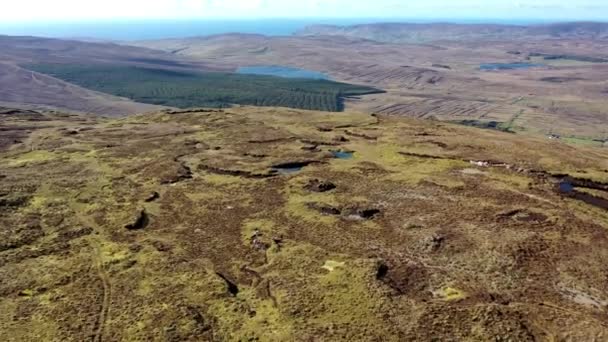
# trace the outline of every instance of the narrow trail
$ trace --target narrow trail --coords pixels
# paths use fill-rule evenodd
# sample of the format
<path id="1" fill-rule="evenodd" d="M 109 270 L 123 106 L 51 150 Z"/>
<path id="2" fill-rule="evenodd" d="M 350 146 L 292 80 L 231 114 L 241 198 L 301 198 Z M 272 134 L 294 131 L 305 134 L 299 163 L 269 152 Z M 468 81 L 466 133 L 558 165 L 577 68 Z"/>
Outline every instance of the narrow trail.
<path id="1" fill-rule="evenodd" d="M 102 282 L 103 286 L 103 299 L 99 314 L 95 323 L 94 334 L 92 341 L 95 342 L 99 342 L 103 341 L 103 338 L 107 319 L 109 315 L 111 292 L 111 285 L 109 277 L 103 265 L 103 261 L 101 255 L 101 251 L 97 242 L 94 242 L 95 246 L 94 262 L 97 269 L 97 273 Z"/>
<path id="2" fill-rule="evenodd" d="M 93 330 L 92 342 L 103 342 L 106 324 L 109 317 L 111 302 L 111 296 L 112 288 L 110 278 L 104 266 L 102 253 L 99 238 L 93 237 L 91 242 L 94 252 L 92 257 L 94 266 L 96 268 L 97 274 L 102 283 L 103 293 L 103 299 Z M 102 229 L 94 222 L 85 216 L 78 214 L 78 210 L 75 210 L 80 221 L 94 230 L 98 236 L 102 235 Z"/>

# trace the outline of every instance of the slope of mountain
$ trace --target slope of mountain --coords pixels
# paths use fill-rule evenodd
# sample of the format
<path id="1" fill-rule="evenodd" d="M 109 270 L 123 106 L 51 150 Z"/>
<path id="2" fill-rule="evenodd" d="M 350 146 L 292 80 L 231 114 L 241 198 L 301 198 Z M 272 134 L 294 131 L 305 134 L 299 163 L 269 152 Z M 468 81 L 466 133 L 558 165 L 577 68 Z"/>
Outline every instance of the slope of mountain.
<path id="1" fill-rule="evenodd" d="M 606 97 L 608 72 L 608 41 L 575 39 L 516 40 L 512 39 L 494 40 L 441 41 L 430 44 L 395 44 L 342 36 L 266 37 L 268 36 L 231 34 L 217 36 L 140 42 L 135 45 L 169 52 L 206 63 L 215 63 L 235 70 L 242 66 L 278 65 L 301 68 L 324 73 L 337 81 L 365 85 L 385 90 L 385 94 L 373 95 L 346 100 L 346 107 L 362 111 L 453 121 L 480 121 L 484 123 L 498 122 L 512 131 L 528 133 L 555 134 L 585 143 L 599 144 L 608 138 L 608 101 Z M 499 65 L 503 70 L 481 70 L 486 65 Z M 508 69 L 513 65 L 522 67 Z"/>
<path id="2" fill-rule="evenodd" d="M 147 340 L 212 341 L 241 340 L 280 341 L 398 341 L 477 340 L 481 341 L 600 340 L 608 334 L 606 319 L 608 300 L 608 151 L 598 148 L 569 146 L 563 142 L 464 127 L 438 122 L 352 112 L 330 113 L 285 109 L 244 107 L 221 110 L 170 110 L 118 119 L 0 109 L 0 179 L 0 330 L 4 339 L 19 341 Z"/>
<path id="3" fill-rule="evenodd" d="M 36 106 L 52 109 L 71 110 L 77 112 L 87 112 L 113 116 L 117 116 L 161 109 L 163 107 L 140 103 L 83 88 L 46 75 L 33 72 L 12 64 L 0 63 L 0 101 L 13 106 Z"/>
<path id="4" fill-rule="evenodd" d="M 393 43 L 420 43 L 436 41 L 453 40 L 533 40 L 556 39 L 586 39 L 601 40 L 608 39 L 608 23 L 592 22 L 573 22 L 571 23 L 559 23 L 544 25 L 521 26 L 511 25 L 483 24 L 451 24 L 447 23 L 425 24 L 401 23 L 386 23 L 355 25 L 351 26 L 317 25 L 309 26 L 295 34 L 303 36 L 316 36 L 320 35 L 343 36 Z"/>
<path id="5" fill-rule="evenodd" d="M 24 69 L 22 65 L 36 63 L 86 64 L 93 63 L 103 63 L 113 65 L 122 65 L 184 70 L 222 70 L 213 66 L 191 61 L 169 53 L 143 48 L 106 43 L 96 43 L 45 38 L 0 36 L 0 102 L 16 105 L 37 106 L 82 112 L 88 112 L 106 115 L 126 115 L 151 110 L 157 110 L 161 107 L 137 103 L 130 100 L 96 92 L 73 85 L 60 80 Z"/>

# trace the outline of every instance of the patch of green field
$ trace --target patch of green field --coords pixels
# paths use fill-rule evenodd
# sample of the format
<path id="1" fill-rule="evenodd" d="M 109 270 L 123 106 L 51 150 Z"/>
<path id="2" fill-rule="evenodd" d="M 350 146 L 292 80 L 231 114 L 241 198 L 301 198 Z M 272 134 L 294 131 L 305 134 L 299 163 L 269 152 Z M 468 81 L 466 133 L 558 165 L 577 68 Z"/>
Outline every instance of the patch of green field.
<path id="1" fill-rule="evenodd" d="M 37 64 L 26 66 L 28 69 L 55 77 L 82 87 L 134 100 L 139 102 L 180 108 L 199 107 L 227 107 L 232 104 L 287 107 L 335 112 L 344 110 L 343 97 L 377 93 L 382 91 L 370 87 L 354 85 L 324 80 L 300 79 L 289 79 L 271 76 L 237 74 L 233 73 L 175 71 L 163 69 L 157 69 L 129 66 L 116 66 L 99 64 L 79 65 L 55 64 Z"/>
<path id="2" fill-rule="evenodd" d="M 571 136 L 569 137 L 561 137 L 562 141 L 572 144 L 583 145 L 590 146 L 601 147 L 603 146 L 603 142 L 597 139 L 588 138 L 586 137 L 581 137 Z"/>
<path id="3" fill-rule="evenodd" d="M 512 123 L 513 125 L 512 119 L 508 122 L 486 121 L 476 120 L 458 120 L 454 121 L 450 121 L 454 123 L 467 126 L 485 129 L 489 129 L 501 131 L 506 132 L 513 133 L 512 128 Z"/>

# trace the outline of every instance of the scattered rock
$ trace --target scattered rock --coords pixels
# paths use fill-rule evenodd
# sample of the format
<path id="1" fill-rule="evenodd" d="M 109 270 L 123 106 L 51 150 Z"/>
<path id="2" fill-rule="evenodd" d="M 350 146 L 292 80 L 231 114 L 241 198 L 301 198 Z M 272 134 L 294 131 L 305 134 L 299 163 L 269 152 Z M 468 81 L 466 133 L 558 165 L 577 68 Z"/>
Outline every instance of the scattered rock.
<path id="1" fill-rule="evenodd" d="M 167 252 L 172 250 L 173 248 L 173 246 L 172 245 L 168 243 L 163 241 L 156 240 L 151 242 L 152 245 L 157 251 L 162 252 Z"/>
<path id="2" fill-rule="evenodd" d="M 349 140 L 345 137 L 341 135 L 337 136 L 336 135 L 333 139 L 334 141 L 339 142 L 348 142 Z"/>
<path id="3" fill-rule="evenodd" d="M 180 164 L 174 172 L 161 178 L 161 184 L 174 184 L 183 180 L 192 178 L 192 174 L 191 169 L 187 166 L 183 164 Z"/>
<path id="4" fill-rule="evenodd" d="M 145 202 L 152 202 L 160 198 L 160 194 L 159 193 L 155 191 L 156 192 L 152 192 L 145 200 Z"/>
<path id="5" fill-rule="evenodd" d="M 427 246 L 428 250 L 433 252 L 439 250 L 443 245 L 446 239 L 447 238 L 443 235 L 438 234 L 433 236 L 432 236 L 427 243 Z"/>
<path id="6" fill-rule="evenodd" d="M 317 127 L 318 131 L 323 132 L 332 132 L 333 130 L 332 128 L 328 127 Z"/>
<path id="7" fill-rule="evenodd" d="M 216 272 L 216 275 L 220 277 L 226 284 L 228 292 L 233 296 L 235 296 L 239 293 L 239 289 L 236 283 L 230 280 L 224 275 L 222 273 Z"/>
<path id="8" fill-rule="evenodd" d="M 262 240 L 262 234 L 259 230 L 255 230 L 252 236 L 251 237 L 251 244 L 253 249 L 265 251 L 266 250 L 271 246 Z"/>
<path id="9" fill-rule="evenodd" d="M 145 210 L 146 209 L 142 210 L 141 210 L 136 220 L 132 223 L 125 226 L 126 229 L 131 230 L 140 230 L 146 228 L 149 223 L 149 217 Z"/>
<path id="10" fill-rule="evenodd" d="M 349 208 L 345 210 L 345 215 L 347 219 L 354 220 L 370 220 L 374 218 L 382 212 L 378 209 L 374 208 Z"/>
<path id="11" fill-rule="evenodd" d="M 321 214 L 326 215 L 341 215 L 342 211 L 339 209 L 326 204 L 314 203 L 308 203 L 307 206 L 311 209 L 318 210 Z"/>
<path id="12" fill-rule="evenodd" d="M 184 144 L 187 146 L 192 146 L 196 148 L 197 149 L 209 149 L 209 145 L 208 145 L 205 143 L 197 140 L 191 139 L 187 139 Z"/>
<path id="13" fill-rule="evenodd" d="M 510 211 L 498 215 L 498 219 L 512 219 L 521 222 L 527 222 L 540 223 L 545 221 L 549 218 L 547 216 L 541 213 L 534 212 L 523 209 L 518 209 Z"/>
<path id="14" fill-rule="evenodd" d="M 318 146 L 319 145 L 311 145 L 307 146 L 304 146 L 301 148 L 302 150 L 314 152 L 319 151 Z"/>
<path id="15" fill-rule="evenodd" d="M 308 183 L 304 188 L 309 191 L 316 192 L 327 192 L 336 189 L 336 185 L 334 183 L 327 181 L 321 181 L 317 179 L 313 179 L 308 182 Z"/>

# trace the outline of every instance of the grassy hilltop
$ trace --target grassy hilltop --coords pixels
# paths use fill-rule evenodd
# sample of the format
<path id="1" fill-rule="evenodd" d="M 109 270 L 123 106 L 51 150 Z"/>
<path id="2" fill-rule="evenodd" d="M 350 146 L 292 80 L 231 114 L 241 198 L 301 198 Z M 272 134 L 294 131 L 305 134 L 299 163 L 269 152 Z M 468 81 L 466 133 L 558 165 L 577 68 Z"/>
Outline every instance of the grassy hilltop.
<path id="1" fill-rule="evenodd" d="M 514 340 L 589 340 L 607 337 L 608 249 L 608 152 L 600 149 L 436 122 L 354 113 L 328 113 L 279 108 L 244 108 L 172 111 L 114 119 L 5 110 L 0 112 L 0 228 L 0 333 L 9 341 L 158 340 L 191 341 L 295 341 Z"/>

